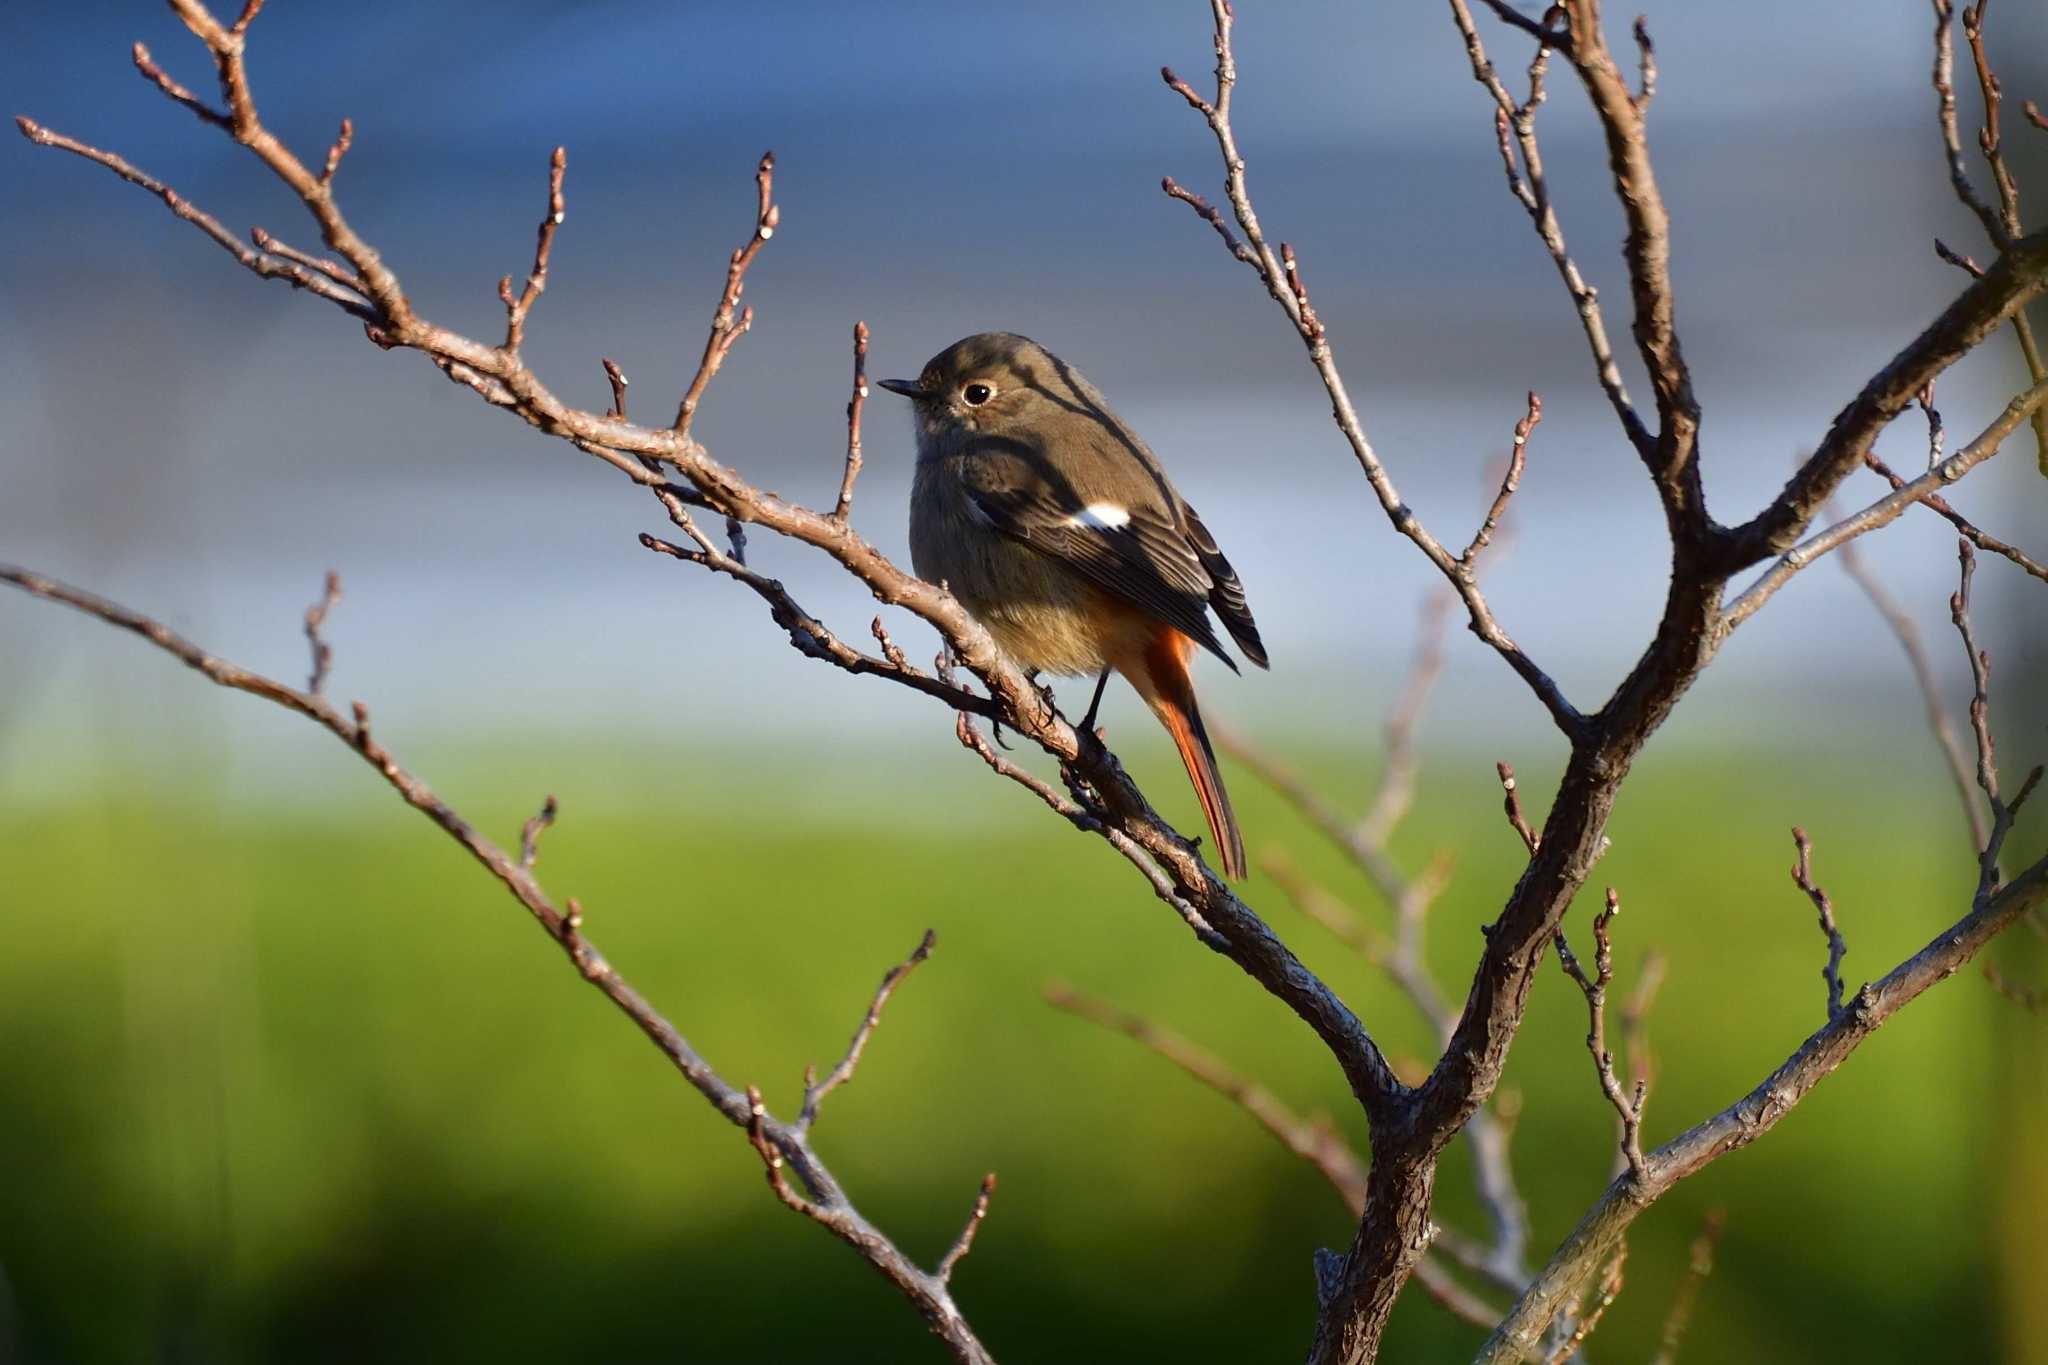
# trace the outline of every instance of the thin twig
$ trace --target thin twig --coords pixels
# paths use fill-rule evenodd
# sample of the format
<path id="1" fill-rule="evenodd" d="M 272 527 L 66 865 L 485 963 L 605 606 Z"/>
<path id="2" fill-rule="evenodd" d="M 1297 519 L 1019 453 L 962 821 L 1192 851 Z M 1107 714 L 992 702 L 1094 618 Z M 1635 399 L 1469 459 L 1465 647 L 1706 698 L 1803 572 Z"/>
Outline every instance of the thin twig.
<path id="1" fill-rule="evenodd" d="M 504 276 L 499 285 L 499 296 L 508 313 L 504 349 L 515 354 L 522 345 L 525 321 L 532 307 L 545 288 L 554 237 L 565 216 L 564 180 L 566 165 L 566 150 L 559 145 L 553 151 L 550 162 L 548 207 L 539 225 L 533 261 L 522 293 L 513 295 L 511 276 Z"/>
<path id="2" fill-rule="evenodd" d="M 100 165 L 126 181 L 157 197 L 173 214 L 196 227 L 237 260 L 246 269 L 263 278 L 278 279 L 318 295 L 369 324 L 379 322 L 379 311 L 354 291 L 338 284 L 319 269 L 310 269 L 295 260 L 250 250 L 212 215 L 200 209 L 169 186 L 116 155 L 51 130 L 24 116 L 15 119 L 22 134 L 35 144 L 66 151 Z"/>
<path id="3" fill-rule="evenodd" d="M 1624 1287 L 1624 1272 L 1628 1251 L 1627 1242 L 1618 1244 L 1601 1275 L 1592 1307 L 1582 1314 L 1576 1301 L 1565 1316 L 1577 1318 L 1571 1330 L 1551 1353 L 1547 1365 L 1564 1365 L 1576 1355 L 1596 1329 Z"/>
<path id="4" fill-rule="evenodd" d="M 2017 548 L 1985 532 L 1959 513 L 1947 500 L 1936 493 L 1930 492 L 1919 498 L 1920 504 L 1948 520 L 1958 532 L 1981 550 L 2004 557 L 2030 576 L 2048 583 L 2048 567 Z M 1872 451 L 1863 456 L 1865 465 L 1885 479 L 1896 490 L 1906 487 L 1906 482 Z M 1939 432 L 1938 414 L 1931 414 L 1934 432 Z M 1931 446 L 1938 439 L 1931 432 Z"/>
<path id="5" fill-rule="evenodd" d="M 608 415 L 617 420 L 624 421 L 627 416 L 626 405 L 629 380 L 618 364 L 608 357 L 603 357 L 600 362 L 606 374 L 612 397 L 612 402 Z"/>
<path id="6" fill-rule="evenodd" d="M 1983 965 L 1983 974 L 1986 980 L 1998 993 L 2030 1013 L 2040 1013 L 2048 1004 L 2048 992 L 2040 988 L 2024 986 L 2011 980 L 2002 973 L 1995 963 L 1987 959 Z"/>
<path id="7" fill-rule="evenodd" d="M 780 221 L 780 209 L 772 200 L 773 152 L 761 157 L 756 170 L 758 201 L 755 227 L 746 244 L 731 253 L 725 282 L 698 368 L 678 407 L 673 429 L 678 436 L 687 436 L 695 413 L 708 384 L 722 366 L 733 345 L 751 328 L 752 311 L 750 306 L 735 314 L 744 286 L 745 275 L 763 245 L 772 237 Z"/>
<path id="8" fill-rule="evenodd" d="M 332 258 L 317 256 L 294 247 L 280 240 L 259 225 L 251 229 L 250 238 L 259 251 L 302 265 L 317 271 L 338 284 L 359 293 L 361 289 L 360 280 L 353 270 Z"/>
<path id="9" fill-rule="evenodd" d="M 1620 1022 L 1623 1048 L 1629 1074 L 1647 1085 L 1655 1083 L 1654 1055 L 1649 1043 L 1648 1020 L 1667 971 L 1667 959 L 1663 953 L 1653 948 L 1645 951 L 1640 962 L 1636 986 L 1624 1004 Z"/>
<path id="10" fill-rule="evenodd" d="M 1799 857 L 1789 872 L 1794 882 L 1808 897 L 1816 909 L 1819 927 L 1828 943 L 1828 957 L 1821 974 L 1826 987 L 1826 1009 L 1831 1022 L 1842 1012 L 1844 987 L 1839 968 L 1847 952 L 1844 938 L 1838 928 L 1830 898 L 1814 880 L 1811 867 L 1811 843 L 1806 831 L 1801 826 L 1793 826 L 1792 837 Z"/>
<path id="11" fill-rule="evenodd" d="M 535 866 L 539 855 L 539 841 L 542 834 L 553 825 L 558 815 L 559 807 L 555 796 L 551 793 L 546 795 L 542 805 L 535 815 L 529 818 L 522 827 L 520 844 L 521 852 L 519 865 L 530 872 Z"/>
<path id="12" fill-rule="evenodd" d="M 1049 983 L 1041 989 L 1045 999 L 1056 1008 L 1134 1040 L 1243 1109 L 1288 1151 L 1312 1164 L 1355 1214 L 1363 1211 L 1366 1195 L 1365 1165 L 1357 1152 L 1326 1124 L 1309 1122 L 1299 1117 L 1265 1087 L 1240 1075 L 1218 1058 L 1179 1035 L 1148 1020 L 1061 983 Z"/>
<path id="13" fill-rule="evenodd" d="M 1529 215 L 1573 303 L 1595 365 L 1597 378 L 1632 446 L 1640 453 L 1653 449 L 1653 438 L 1633 408 L 1609 340 L 1596 291 L 1586 280 L 1570 254 L 1550 196 L 1534 119 L 1545 97 L 1543 84 L 1551 48 L 1539 44 L 1531 61 L 1529 98 L 1518 104 L 1494 70 L 1464 0 L 1451 0 L 1451 11 L 1466 48 L 1473 75 L 1494 99 L 1496 140 L 1510 192 Z"/>
<path id="14" fill-rule="evenodd" d="M 843 524 L 849 517 L 855 482 L 860 472 L 862 463 L 861 426 L 863 409 L 868 393 L 866 367 L 869 333 L 865 322 L 856 322 L 853 333 L 854 347 L 854 366 L 851 396 L 846 409 L 848 433 L 844 469 L 837 499 L 832 515 L 834 520 Z"/>
<path id="15" fill-rule="evenodd" d="M 1355 837 L 1368 845 L 1384 848 L 1411 807 L 1420 760 L 1416 740 L 1420 720 L 1444 668 L 1444 631 L 1455 600 L 1448 588 L 1427 593 L 1422 601 L 1415 646 L 1405 678 L 1383 722 L 1384 760 L 1367 808 L 1354 827 Z"/>
<path id="16" fill-rule="evenodd" d="M 1724 1214 L 1718 1209 L 1708 1211 L 1703 1219 L 1700 1233 L 1691 1244 L 1688 1270 L 1674 1296 L 1660 1335 L 1660 1348 L 1651 1365 L 1675 1365 L 1679 1348 L 1704 1282 L 1713 1272 L 1715 1255 L 1724 1225 Z"/>
<path id="17" fill-rule="evenodd" d="M 1525 464 L 1527 443 L 1536 424 L 1541 420 L 1542 402 L 1538 394 L 1532 390 L 1527 393 L 1527 410 L 1514 429 L 1510 454 L 1500 489 L 1489 508 L 1482 524 L 1465 550 L 1459 557 L 1462 564 L 1471 565 L 1490 542 L 1511 498 L 1518 489 Z"/>
<path id="18" fill-rule="evenodd" d="M 1539 851 L 1541 842 L 1539 834 L 1530 824 L 1523 814 L 1516 777 L 1512 765 L 1504 761 L 1497 761 L 1496 768 L 1503 795 L 1503 809 L 1508 822 L 1532 857 Z"/>
<path id="19" fill-rule="evenodd" d="M 1953 34 L 1954 12 L 1952 0 L 1932 0 L 1935 22 L 1932 72 L 1931 79 L 1937 98 L 1937 119 L 1942 139 L 1951 184 L 1957 198 L 1981 223 L 1994 244 L 2003 246 L 2005 234 L 2004 224 L 1995 210 L 1982 198 L 1969 178 L 1961 142 L 1953 80 Z"/>
<path id="20" fill-rule="evenodd" d="M 169 75 L 156 63 L 147 47 L 142 42 L 136 42 L 131 49 L 131 58 L 138 71 L 155 85 L 167 97 L 188 109 L 204 122 L 225 129 L 232 129 L 232 121 L 229 116 L 213 108 Z"/>
<path id="21" fill-rule="evenodd" d="M 305 611 L 303 629 L 308 642 L 311 659 L 311 669 L 306 691 L 315 696 L 322 694 L 334 655 L 332 649 L 323 636 L 322 630 L 329 614 L 339 602 L 342 594 L 341 580 L 337 571 L 330 570 L 325 574 L 323 596 Z"/>
<path id="22" fill-rule="evenodd" d="M 938 1264 L 935 1273 L 941 1283 L 948 1283 L 957 1265 L 970 1251 L 980 1226 L 987 1214 L 992 1196 L 997 1186 L 997 1176 L 991 1171 L 983 1179 L 976 1199 L 968 1217 L 960 1232 Z"/>
<path id="23" fill-rule="evenodd" d="M 915 968 L 927 959 L 935 946 L 935 931 L 928 928 L 908 958 L 885 973 L 841 1060 L 821 1081 L 807 1082 L 801 1109 L 794 1126 L 799 1133 L 806 1131 L 816 1122 L 821 1105 L 827 1095 L 853 1078 L 869 1039 L 880 1023 L 882 1012 L 890 997 Z"/>
<path id="24" fill-rule="evenodd" d="M 1961 202 L 1978 217 L 1995 249 L 2003 249 L 2023 234 L 2018 187 L 2003 156 L 2001 119 L 2002 89 L 1990 62 L 1982 30 L 1988 0 L 1964 8 L 1961 15 L 1977 78 L 1984 116 L 1976 138 L 1998 200 L 1995 208 L 1979 196 L 1963 171 L 1953 92 L 1948 85 L 1952 63 L 1952 0 L 1934 0 L 1936 19 L 1935 77 L 1944 145 L 1949 157 L 1951 181 Z M 2029 317 L 2023 310 L 2015 312 L 2011 320 L 2016 343 L 2033 382 L 2048 380 L 2048 371 Z M 2040 468 L 2048 476 L 2048 410 L 2036 410 L 2032 419 Z"/>
<path id="25" fill-rule="evenodd" d="M 1634 101 L 1639 113 L 1646 110 L 1655 95 L 1657 76 L 1654 45 L 1648 30 L 1646 16 L 1638 16 L 1631 28 L 1639 50 L 1639 87 Z"/>
<path id="26" fill-rule="evenodd" d="M 332 142 L 324 159 L 322 171 L 318 181 L 322 187 L 331 188 L 342 162 L 353 142 L 354 131 L 352 119 L 344 117 L 340 122 L 336 138 Z"/>
<path id="27" fill-rule="evenodd" d="M 1168 178 L 1161 183 L 1168 194 L 1187 203 L 1216 228 L 1234 257 L 1252 267 L 1296 329 L 1331 399 L 1333 416 L 1392 526 L 1411 541 L 1450 582 L 1467 609 L 1470 628 L 1521 677 L 1562 732 L 1576 739 L 1585 721 L 1552 678 L 1532 661 L 1502 628 L 1479 589 L 1470 565 L 1461 564 L 1424 525 L 1402 498 L 1368 438 L 1335 360 L 1325 327 L 1301 294 L 1299 262 L 1282 258 L 1264 234 L 1247 189 L 1244 161 L 1231 124 L 1231 104 L 1237 74 L 1230 33 L 1234 19 L 1229 0 L 1211 0 L 1217 82 L 1214 100 L 1201 96 L 1169 68 L 1162 68 L 1162 79 L 1201 115 L 1214 136 L 1225 170 L 1226 196 L 1243 240 L 1229 232 L 1220 214 Z"/>
<path id="28" fill-rule="evenodd" d="M 1795 574 L 1848 541 L 1892 522 L 1915 502 L 1957 480 L 1997 452 L 2006 438 L 2025 420 L 2048 401 L 2048 382 L 2043 382 L 2016 396 L 1976 438 L 1923 474 L 1856 513 L 1842 519 L 1785 550 L 1769 568 L 1723 606 L 1715 631 L 1723 638 L 1750 617 Z"/>
<path id="29" fill-rule="evenodd" d="M 1976 781 L 1996 813 L 2000 804 L 1999 780 L 1996 762 L 1994 741 L 1989 722 L 1989 655 L 1977 643 L 1971 619 L 1971 588 L 1975 567 L 1974 553 L 1968 539 L 1959 539 L 1960 587 L 1950 600 L 1952 620 L 1961 636 L 1971 671 L 1973 686 L 1968 712 L 1976 743 Z"/>
<path id="30" fill-rule="evenodd" d="M 1855 581 L 1898 640 L 1923 701 L 1930 730 L 1942 752 L 1966 817 L 1973 855 L 1983 847 L 1989 825 L 1972 783 L 1970 765 L 1941 699 L 1936 678 L 1918 628 L 1908 612 L 1864 563 L 1858 546 L 1852 542 L 1842 546 L 1839 556 L 1841 567 Z"/>
<path id="31" fill-rule="evenodd" d="M 1619 912 L 1618 894 L 1611 886 L 1606 893 L 1605 908 L 1594 917 L 1593 928 L 1595 943 L 1595 974 L 1589 977 L 1570 948 L 1561 927 L 1553 938 L 1562 967 L 1583 992 L 1588 1006 L 1589 1030 L 1585 1043 L 1595 1063 L 1600 1087 L 1618 1116 L 1621 1130 L 1620 1149 L 1628 1171 L 1640 1184 L 1647 1174 L 1639 1136 L 1649 1087 L 1645 1076 L 1635 1076 L 1632 1095 L 1625 1090 L 1615 1070 L 1613 1054 L 1606 1048 L 1604 1010 L 1606 990 L 1613 977 L 1609 924 Z"/>
<path id="32" fill-rule="evenodd" d="M 1972 257 L 1966 253 L 1958 252 L 1937 236 L 1934 241 L 1935 252 L 1940 259 L 1963 270 L 1974 278 L 1982 278 L 1984 271 Z"/>

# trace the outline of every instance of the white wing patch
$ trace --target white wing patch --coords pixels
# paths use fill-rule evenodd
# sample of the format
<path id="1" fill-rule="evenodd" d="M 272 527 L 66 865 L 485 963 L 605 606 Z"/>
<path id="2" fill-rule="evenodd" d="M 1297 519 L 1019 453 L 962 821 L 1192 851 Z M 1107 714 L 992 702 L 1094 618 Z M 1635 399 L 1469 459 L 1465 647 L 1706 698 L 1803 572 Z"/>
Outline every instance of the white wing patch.
<path id="1" fill-rule="evenodd" d="M 1090 503 L 1083 511 L 1067 519 L 1070 526 L 1095 530 L 1119 529 L 1128 525 L 1131 519 L 1129 511 L 1121 505 L 1104 502 Z"/>

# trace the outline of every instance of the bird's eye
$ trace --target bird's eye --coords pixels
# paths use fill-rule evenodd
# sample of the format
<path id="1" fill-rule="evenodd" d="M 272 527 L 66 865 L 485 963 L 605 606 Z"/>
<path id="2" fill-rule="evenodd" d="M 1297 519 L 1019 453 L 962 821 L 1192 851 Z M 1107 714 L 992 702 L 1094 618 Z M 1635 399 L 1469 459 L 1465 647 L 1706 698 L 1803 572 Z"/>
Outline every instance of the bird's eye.
<path id="1" fill-rule="evenodd" d="M 976 382 L 967 385 L 960 391 L 963 399 L 969 406 L 982 406 L 994 396 L 994 389 L 988 384 Z"/>

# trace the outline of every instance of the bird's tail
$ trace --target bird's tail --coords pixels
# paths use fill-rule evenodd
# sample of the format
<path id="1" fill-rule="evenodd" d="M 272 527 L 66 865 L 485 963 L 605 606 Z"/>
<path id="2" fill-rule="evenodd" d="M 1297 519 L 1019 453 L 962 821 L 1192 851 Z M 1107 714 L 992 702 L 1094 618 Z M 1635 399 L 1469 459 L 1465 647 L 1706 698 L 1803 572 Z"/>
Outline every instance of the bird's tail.
<path id="1" fill-rule="evenodd" d="M 1161 627 L 1139 659 L 1118 666 L 1165 726 L 1181 755 L 1201 806 L 1225 877 L 1241 881 L 1247 873 L 1243 839 L 1199 712 L 1188 664 L 1199 645 L 1177 629 Z"/>

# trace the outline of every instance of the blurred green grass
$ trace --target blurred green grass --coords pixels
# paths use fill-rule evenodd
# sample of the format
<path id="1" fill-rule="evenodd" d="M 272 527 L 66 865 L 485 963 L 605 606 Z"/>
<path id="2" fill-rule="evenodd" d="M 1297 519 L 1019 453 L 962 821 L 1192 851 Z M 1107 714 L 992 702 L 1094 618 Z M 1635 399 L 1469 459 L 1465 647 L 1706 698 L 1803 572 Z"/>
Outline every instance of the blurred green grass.
<path id="1" fill-rule="evenodd" d="M 911 1311 L 845 1248 L 773 1203 L 752 1153 L 459 850 L 320 735 L 279 739 L 304 791 L 247 790 L 204 756 L 108 769 L 86 795 L 51 804 L 16 783 L 0 799 L 0 874 L 10 933 L 0 960 L 0 1351 L 22 1361 L 582 1359 L 885 1361 L 941 1358 Z M 1236 1110 L 1129 1043 L 1044 1006 L 1040 986 L 1058 977 L 1168 1024 L 1357 1135 L 1338 1075 L 1300 1024 L 1187 934 L 1117 859 L 984 774 L 942 736 L 797 775 L 805 756 L 560 737 L 430 749 L 415 762 L 463 811 L 508 842 L 552 779 L 564 814 L 543 845 L 543 880 L 586 905 L 589 935 L 728 1077 L 792 1109 L 804 1064 L 836 1059 L 878 975 L 934 926 L 939 951 L 898 995 L 857 1079 L 827 1103 L 819 1146 L 868 1214 L 927 1260 L 952 1238 L 985 1169 L 1002 1177 L 992 1214 L 956 1283 L 965 1309 L 1003 1360 L 1296 1360 L 1313 1310 L 1309 1252 L 1348 1237 L 1336 1198 Z M 2043 1027 L 1969 975 L 1940 987 L 1876 1037 L 1771 1136 L 1682 1187 L 1637 1224 L 1624 1294 L 1596 1338 L 1596 1359 L 1647 1359 L 1704 1211 L 1724 1206 L 1729 1226 L 1683 1355 L 1691 1361 L 2048 1360 L 2039 1296 L 2048 1172 Z M 1651 944 L 1673 964 L 1650 1029 L 1659 1065 L 1646 1136 L 1659 1141 L 1746 1091 L 1822 1020 L 1821 937 L 1788 879 L 1790 823 L 1807 824 L 1849 940 L 1851 985 L 1888 967 L 1958 913 L 1971 876 L 1958 819 L 1932 768 L 1819 754 L 1653 748 L 1625 793 L 1596 882 L 1620 887 L 1619 991 Z M 1583 1003 L 1561 974 L 1546 968 L 1508 1074 L 1523 1103 L 1514 1148 L 1541 1255 L 1604 1184 L 1613 1139 L 1583 1048 Z M 1431 919 L 1431 955 L 1454 997 L 1519 862 L 1485 759 L 1436 754 L 1399 852 L 1456 851 L 1456 879 Z M 1248 894 L 1401 1057 L 1425 1057 L 1428 1040 L 1387 983 L 1254 880 Z M 1233 782 L 1254 848 L 1276 844 L 1384 922 L 1363 884 L 1241 772 Z M 1480 1336 L 1414 1293 L 1401 1304 L 1387 1360 L 1463 1359 Z M 1338 795 L 1362 801 L 1375 758 L 1306 749 L 1300 757 Z M 1461 1151 L 1440 1180 L 1439 1221 L 1477 1230 Z M 1148 745 L 1133 764 L 1185 816 L 1169 754 Z M 2015 973 L 2040 972 L 2038 942 L 1999 945 Z M 1536 811 L 1552 771 L 1518 762 Z"/>

